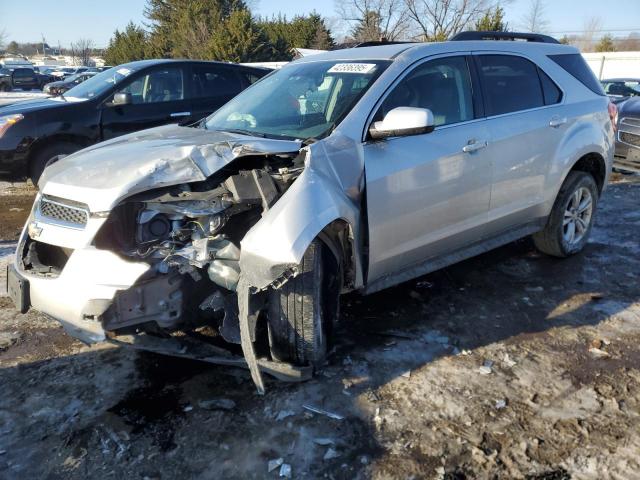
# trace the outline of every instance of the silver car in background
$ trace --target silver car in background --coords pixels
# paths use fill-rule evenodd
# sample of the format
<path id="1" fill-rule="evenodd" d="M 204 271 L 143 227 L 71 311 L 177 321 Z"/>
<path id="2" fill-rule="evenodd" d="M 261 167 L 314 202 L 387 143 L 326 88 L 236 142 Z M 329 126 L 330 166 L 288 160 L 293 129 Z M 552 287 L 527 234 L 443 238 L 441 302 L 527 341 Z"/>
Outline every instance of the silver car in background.
<path id="1" fill-rule="evenodd" d="M 20 311 L 34 308 L 60 321 L 70 334 L 90 343 L 106 340 L 179 355 L 199 341 L 195 358 L 249 367 L 260 392 L 264 390 L 262 372 L 286 379 L 305 379 L 325 362 L 328 338 L 338 316 L 339 294 L 351 291 L 374 292 L 424 274 L 531 234 L 539 250 L 560 258 L 580 252 L 588 240 L 598 201 L 610 175 L 614 149 L 613 123 L 608 98 L 576 49 L 548 41 L 513 42 L 476 40 L 425 44 L 401 44 L 340 50 L 301 59 L 265 77 L 195 127 L 165 126 L 117 138 L 75 153 L 45 169 L 35 203 L 21 237 L 14 265 L 9 270 L 9 290 Z M 224 343 L 240 344 L 244 359 L 223 352 Z"/>

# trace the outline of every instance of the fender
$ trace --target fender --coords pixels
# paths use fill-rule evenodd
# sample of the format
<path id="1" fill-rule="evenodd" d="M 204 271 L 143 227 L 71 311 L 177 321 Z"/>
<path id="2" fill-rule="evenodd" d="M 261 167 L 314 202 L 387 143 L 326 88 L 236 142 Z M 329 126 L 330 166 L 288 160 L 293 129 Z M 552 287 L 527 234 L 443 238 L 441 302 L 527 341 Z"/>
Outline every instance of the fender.
<path id="1" fill-rule="evenodd" d="M 364 281 L 360 248 L 360 201 L 362 193 L 361 182 L 363 170 L 355 143 L 348 146 L 341 145 L 342 158 L 338 155 L 337 161 L 344 161 L 352 164 L 350 169 L 343 163 L 338 171 L 332 163 L 335 154 L 327 155 L 324 148 L 306 148 L 305 170 L 274 206 L 250 229 L 241 242 L 240 270 L 247 283 L 258 289 L 264 289 L 288 271 L 299 264 L 307 248 L 323 229 L 336 220 L 342 220 L 348 224 L 353 235 L 355 286 L 361 286 Z M 308 214 L 312 211 L 317 212 L 312 217 Z"/>
<path id="2" fill-rule="evenodd" d="M 595 122 L 580 118 L 569 127 L 558 147 L 546 182 L 543 215 L 548 216 L 552 208 L 558 193 L 566 177 L 581 158 L 591 154 L 598 154 L 604 161 L 604 175 L 603 192 L 606 187 L 613 163 L 614 143 L 614 134 L 606 110 L 601 114 L 603 118 Z"/>

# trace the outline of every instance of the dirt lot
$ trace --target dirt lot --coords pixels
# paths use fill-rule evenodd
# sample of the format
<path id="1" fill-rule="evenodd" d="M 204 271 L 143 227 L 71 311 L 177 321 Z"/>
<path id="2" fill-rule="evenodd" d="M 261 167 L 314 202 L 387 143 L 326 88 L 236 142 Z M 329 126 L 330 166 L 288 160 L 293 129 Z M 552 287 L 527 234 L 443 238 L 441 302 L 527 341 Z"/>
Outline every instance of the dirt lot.
<path id="1" fill-rule="evenodd" d="M 90 348 L 70 339 L 57 324 L 37 313 L 16 314 L 5 296 L 0 298 L 0 478 L 82 479 L 87 478 L 168 479 L 277 478 L 280 468 L 268 472 L 268 461 L 280 458 L 291 466 L 293 478 L 421 478 L 640 479 L 640 177 L 618 177 L 603 199 L 591 242 L 581 255 L 560 261 L 536 253 L 529 241 L 521 241 L 450 268 L 368 297 L 349 295 L 342 300 L 343 321 L 338 343 L 322 376 L 299 386 L 268 381 L 266 396 L 258 397 L 246 371 L 206 365 L 106 346 Z M 14 247 L 17 228 L 27 213 L 32 190 L 1 185 L 0 263 L 5 264 Z M 306 411 L 302 405 L 310 405 L 343 415 L 342 421 Z"/>

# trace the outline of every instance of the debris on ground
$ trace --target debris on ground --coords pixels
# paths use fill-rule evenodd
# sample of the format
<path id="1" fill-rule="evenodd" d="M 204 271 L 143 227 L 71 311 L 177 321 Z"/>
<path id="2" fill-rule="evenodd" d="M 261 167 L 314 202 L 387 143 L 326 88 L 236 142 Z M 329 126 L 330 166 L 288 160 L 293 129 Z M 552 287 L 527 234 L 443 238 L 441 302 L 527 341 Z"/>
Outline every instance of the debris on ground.
<path id="1" fill-rule="evenodd" d="M 498 410 L 504 409 L 507 405 L 507 400 L 505 399 L 500 399 L 495 402 L 495 408 Z"/>
<path id="2" fill-rule="evenodd" d="M 332 412 L 310 405 L 303 405 L 303 408 L 311 412 L 326 416 L 333 419 L 338 420 L 342 420 L 345 418 L 342 415 Z"/>
<path id="3" fill-rule="evenodd" d="M 334 440 L 329 438 L 323 437 L 317 437 L 319 438 L 314 438 L 313 441 L 314 443 L 320 446 L 327 446 L 335 444 Z"/>
<path id="4" fill-rule="evenodd" d="M 488 375 L 492 373 L 493 361 L 489 360 L 485 360 L 482 366 L 479 367 L 479 373 L 483 375 Z"/>
<path id="5" fill-rule="evenodd" d="M 279 467 L 284 464 L 284 460 L 281 456 L 280 458 L 269 460 L 268 465 L 268 472 L 271 472 Z"/>
<path id="6" fill-rule="evenodd" d="M 292 468 L 290 464 L 282 464 L 282 465 L 279 472 L 279 477 L 290 478 L 292 477 Z"/>
<path id="7" fill-rule="evenodd" d="M 340 455 L 335 449 L 330 447 L 331 448 L 328 448 L 323 458 L 324 461 L 328 461 L 340 457 Z"/>

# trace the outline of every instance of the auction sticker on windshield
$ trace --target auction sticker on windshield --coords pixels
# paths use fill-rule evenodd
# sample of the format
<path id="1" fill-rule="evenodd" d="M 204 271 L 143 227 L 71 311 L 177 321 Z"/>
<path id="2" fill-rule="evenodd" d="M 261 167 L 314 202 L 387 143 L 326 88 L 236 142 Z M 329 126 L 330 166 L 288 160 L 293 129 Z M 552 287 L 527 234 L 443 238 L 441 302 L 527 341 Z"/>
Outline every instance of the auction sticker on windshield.
<path id="1" fill-rule="evenodd" d="M 365 74 L 369 73 L 374 70 L 377 64 L 361 63 L 342 63 L 335 65 L 328 70 L 328 73 L 352 73 Z"/>

